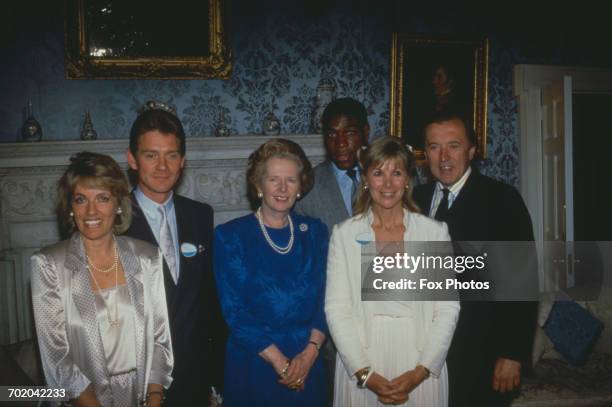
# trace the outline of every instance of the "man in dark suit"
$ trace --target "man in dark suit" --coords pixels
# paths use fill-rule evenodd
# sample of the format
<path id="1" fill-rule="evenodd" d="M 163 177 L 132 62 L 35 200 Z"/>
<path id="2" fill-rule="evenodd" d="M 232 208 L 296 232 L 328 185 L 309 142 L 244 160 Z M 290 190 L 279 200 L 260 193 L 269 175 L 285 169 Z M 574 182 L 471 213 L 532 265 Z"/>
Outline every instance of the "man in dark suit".
<path id="1" fill-rule="evenodd" d="M 447 223 L 452 241 L 533 241 L 532 222 L 520 194 L 512 187 L 480 174 L 471 164 L 476 152 L 476 137 L 467 122 L 460 115 L 442 112 L 434 116 L 424 128 L 425 140 L 425 151 L 430 171 L 436 181 L 414 188 L 414 199 L 424 213 Z M 520 383 L 522 369 L 529 365 L 536 314 L 536 304 L 532 302 L 469 302 L 462 296 L 460 316 L 447 359 L 449 374 L 449 407 L 483 406 L 489 407 L 509 405 Z"/>
<path id="2" fill-rule="evenodd" d="M 352 201 L 357 191 L 361 176 L 358 163 L 357 154 L 361 147 L 368 144 L 369 128 L 367 117 L 367 112 L 363 104 L 352 98 L 339 98 L 328 104 L 321 118 L 325 146 L 328 158 L 314 168 L 314 186 L 311 191 L 296 204 L 296 211 L 305 215 L 321 219 L 327 225 L 330 235 L 334 225 L 352 216 Z"/>
<path id="3" fill-rule="evenodd" d="M 147 241 L 160 247 L 164 256 L 164 278 L 174 357 L 173 383 L 167 392 L 166 406 L 206 405 L 213 385 L 217 392 L 221 390 L 225 349 L 226 331 L 218 302 L 212 268 L 213 212 L 211 206 L 181 196 L 172 192 L 179 180 L 185 161 L 185 134 L 181 123 L 174 113 L 163 109 L 165 105 L 160 108 L 153 107 L 140 113 L 131 128 L 129 149 L 127 156 L 129 166 L 137 175 L 137 186 L 133 192 L 133 221 L 126 235 Z"/>

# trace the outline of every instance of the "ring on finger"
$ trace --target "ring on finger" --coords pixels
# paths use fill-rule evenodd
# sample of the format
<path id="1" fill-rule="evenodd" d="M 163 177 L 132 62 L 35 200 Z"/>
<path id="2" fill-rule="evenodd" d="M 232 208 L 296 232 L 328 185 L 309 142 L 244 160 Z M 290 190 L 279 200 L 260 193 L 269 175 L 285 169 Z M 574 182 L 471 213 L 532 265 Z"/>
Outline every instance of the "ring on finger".
<path id="1" fill-rule="evenodd" d="M 288 370 L 290 365 L 290 363 L 291 362 L 287 361 L 284 367 L 281 372 L 281 376 L 286 376 Z"/>

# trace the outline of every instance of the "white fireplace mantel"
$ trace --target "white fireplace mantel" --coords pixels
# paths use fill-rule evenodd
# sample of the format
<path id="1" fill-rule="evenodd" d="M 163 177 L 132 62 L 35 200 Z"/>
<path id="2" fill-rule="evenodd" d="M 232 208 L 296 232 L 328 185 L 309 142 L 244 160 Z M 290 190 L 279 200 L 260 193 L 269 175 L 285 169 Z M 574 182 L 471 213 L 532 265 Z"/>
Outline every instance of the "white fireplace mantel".
<path id="1" fill-rule="evenodd" d="M 57 241 L 59 237 L 55 212 L 57 182 L 65 169 L 71 155 L 83 151 L 90 151 L 110 155 L 127 170 L 126 153 L 129 142 L 127 138 L 95 141 L 54 141 L 31 143 L 0 143 L 0 226 L 2 233 L 0 240 L 0 344 L 26 339 L 31 336 L 29 301 L 27 294 L 29 283 L 29 257 L 35 250 Z M 212 205 L 215 211 L 215 225 L 246 213 L 249 209 L 245 178 L 247 158 L 259 146 L 269 138 L 264 136 L 236 136 L 225 138 L 187 138 L 187 161 L 178 193 Z M 324 148 L 321 135 L 300 135 L 296 136 L 280 136 L 299 143 L 314 165 L 324 159 Z"/>
<path id="2" fill-rule="evenodd" d="M 56 221 L 55 212 L 56 183 L 65 169 L 70 156 L 81 151 L 88 151 L 109 154 L 127 170 L 126 155 L 128 139 L 94 141 L 61 141 L 30 143 L 0 143 L 0 217 L 2 221 L 2 239 L 0 243 L 0 250 L 24 247 L 40 247 L 57 240 L 57 229 L 50 225 Z M 187 138 L 187 163 L 178 192 L 191 198 L 211 204 L 215 210 L 215 223 L 222 223 L 248 210 L 245 179 L 247 157 L 268 138 L 261 136 L 239 136 L 226 138 Z M 321 136 L 314 135 L 296 136 L 285 136 L 301 145 L 314 164 L 320 162 L 325 154 Z"/>

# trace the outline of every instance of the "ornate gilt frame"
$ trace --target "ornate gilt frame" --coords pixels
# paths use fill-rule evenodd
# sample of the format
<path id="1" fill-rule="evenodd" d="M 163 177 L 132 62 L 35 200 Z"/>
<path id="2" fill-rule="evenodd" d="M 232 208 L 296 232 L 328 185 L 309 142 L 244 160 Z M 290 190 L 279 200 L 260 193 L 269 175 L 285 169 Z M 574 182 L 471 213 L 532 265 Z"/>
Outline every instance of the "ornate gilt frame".
<path id="1" fill-rule="evenodd" d="M 96 57 L 88 55 L 87 37 L 85 21 L 85 0 L 67 0 L 66 5 L 65 40 L 65 75 L 67 79 L 206 79 L 210 78 L 229 79 L 232 68 L 232 57 L 225 30 L 225 10 L 223 6 L 224 0 L 208 0 L 209 7 L 209 42 L 210 54 L 196 57 L 174 57 L 170 56 L 150 57 Z"/>
<path id="2" fill-rule="evenodd" d="M 478 142 L 478 154 L 480 158 L 486 158 L 487 132 L 488 69 L 488 61 L 489 45 L 487 39 L 461 39 L 392 33 L 390 73 L 391 78 L 390 95 L 390 135 L 406 139 L 404 133 L 405 125 L 404 119 L 405 111 L 403 105 L 405 93 L 410 90 L 410 86 L 406 83 L 405 72 L 405 64 L 410 63 L 410 57 L 407 53 L 406 45 L 424 47 L 465 47 L 473 52 L 473 94 L 472 107 L 474 128 Z M 416 148 L 414 152 L 417 160 L 421 161 L 425 159 L 424 151 Z M 406 140 L 409 144 L 411 140 Z"/>

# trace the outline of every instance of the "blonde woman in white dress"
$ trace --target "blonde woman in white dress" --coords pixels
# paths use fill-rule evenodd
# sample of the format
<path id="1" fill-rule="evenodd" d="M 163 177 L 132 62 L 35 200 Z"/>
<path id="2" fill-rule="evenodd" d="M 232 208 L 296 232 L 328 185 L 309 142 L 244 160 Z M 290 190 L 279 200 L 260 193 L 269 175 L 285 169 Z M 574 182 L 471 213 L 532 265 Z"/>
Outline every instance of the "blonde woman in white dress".
<path id="1" fill-rule="evenodd" d="M 385 242 L 420 241 L 450 241 L 447 225 L 421 215 L 412 200 L 409 173 L 413 160 L 412 155 L 397 138 L 386 137 L 375 140 L 360 156 L 363 178 L 354 209 L 355 216 L 334 227 L 329 248 L 325 310 L 330 332 L 338 351 L 335 376 L 334 407 L 358 407 L 386 405 L 445 407 L 448 403 L 448 381 L 445 360 L 458 317 L 459 303 L 455 301 L 385 301 L 361 302 L 361 245 L 356 237 L 369 236 L 378 246 Z"/>

